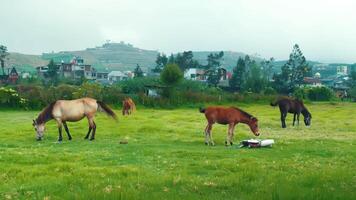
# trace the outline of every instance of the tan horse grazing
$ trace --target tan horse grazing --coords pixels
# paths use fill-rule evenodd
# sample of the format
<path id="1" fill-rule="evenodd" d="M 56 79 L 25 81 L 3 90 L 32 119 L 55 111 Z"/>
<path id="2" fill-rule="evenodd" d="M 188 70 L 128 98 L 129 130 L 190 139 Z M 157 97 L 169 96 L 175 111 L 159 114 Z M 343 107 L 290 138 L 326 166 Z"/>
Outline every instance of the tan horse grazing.
<path id="1" fill-rule="evenodd" d="M 133 112 L 136 111 L 136 107 L 135 104 L 131 98 L 125 98 L 122 102 L 122 115 L 126 115 L 125 114 L 129 115 Z"/>
<path id="2" fill-rule="evenodd" d="M 210 145 L 208 144 L 214 145 L 211 130 L 214 123 L 222 124 L 226 125 L 227 124 L 229 125 L 227 137 L 225 141 L 225 145 L 228 145 L 228 142 L 231 146 L 233 144 L 233 140 L 234 130 L 235 126 L 239 123 L 243 123 L 248 125 L 255 136 L 259 136 L 260 135 L 258 127 L 258 120 L 254 117 L 246 112 L 238 108 L 234 107 L 230 107 L 226 108 L 226 107 L 211 106 L 206 108 L 200 108 L 200 112 L 205 114 L 208 123 L 205 129 L 205 145 Z"/>
<path id="3" fill-rule="evenodd" d="M 36 136 L 37 140 L 41 140 L 44 134 L 46 121 L 47 122 L 53 119 L 57 122 L 59 134 L 58 142 L 62 142 L 62 125 L 63 125 L 68 136 L 68 139 L 71 140 L 72 138 L 69 132 L 66 122 L 75 122 L 80 120 L 86 117 L 89 122 L 89 130 L 85 138 L 88 139 L 92 130 L 90 141 L 95 139 L 96 125 L 94 121 L 95 114 L 98 110 L 104 112 L 116 120 L 117 118 L 115 114 L 107 105 L 100 101 L 90 98 L 80 98 L 82 99 L 70 100 L 58 100 L 54 102 L 49 105 L 38 115 L 37 119 L 33 120 L 33 125 L 35 128 L 37 134 Z"/>

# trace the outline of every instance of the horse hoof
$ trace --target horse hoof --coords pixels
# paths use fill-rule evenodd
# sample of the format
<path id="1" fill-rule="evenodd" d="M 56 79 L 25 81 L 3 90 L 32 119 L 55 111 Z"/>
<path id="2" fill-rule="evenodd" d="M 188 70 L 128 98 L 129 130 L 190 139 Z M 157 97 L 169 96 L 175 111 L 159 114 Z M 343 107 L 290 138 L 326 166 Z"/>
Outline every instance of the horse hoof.
<path id="1" fill-rule="evenodd" d="M 215 143 L 211 142 L 211 146 L 215 146 Z"/>
<path id="2" fill-rule="evenodd" d="M 233 146 L 233 142 L 230 142 L 230 145 Z"/>
<path id="3" fill-rule="evenodd" d="M 92 141 L 96 138 L 90 138 L 90 141 Z"/>
<path id="4" fill-rule="evenodd" d="M 209 143 L 207 142 L 205 142 L 205 145 L 209 145 Z"/>
<path id="5" fill-rule="evenodd" d="M 83 138 L 86 140 L 89 138 L 87 137 Z"/>
<path id="6" fill-rule="evenodd" d="M 68 140 L 72 140 L 72 138 L 68 138 Z"/>

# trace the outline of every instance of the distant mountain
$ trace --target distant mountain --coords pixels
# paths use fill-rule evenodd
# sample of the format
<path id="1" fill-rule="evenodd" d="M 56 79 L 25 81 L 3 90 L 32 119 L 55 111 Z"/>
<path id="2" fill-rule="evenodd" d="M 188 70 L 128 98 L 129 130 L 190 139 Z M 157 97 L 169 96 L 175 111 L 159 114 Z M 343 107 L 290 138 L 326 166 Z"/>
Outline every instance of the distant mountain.
<path id="1" fill-rule="evenodd" d="M 103 69 L 116 70 L 133 70 L 138 63 L 146 72 L 155 67 L 155 62 L 157 55 L 159 52 L 155 50 L 146 50 L 135 47 L 130 44 L 122 43 L 107 43 L 101 46 L 78 51 L 64 51 L 53 53 L 44 53 L 41 55 L 28 55 L 16 53 L 11 53 L 9 57 L 8 66 L 16 66 L 21 71 L 34 71 L 35 67 L 45 65 L 52 59 L 56 62 L 70 62 L 74 56 L 79 56 L 84 59 L 84 63 L 92 65 L 99 70 Z M 224 51 L 223 66 L 230 70 L 235 66 L 239 57 L 244 57 L 248 54 L 230 51 Z M 193 51 L 194 58 L 204 65 L 207 63 L 207 56 L 211 53 L 217 53 L 217 51 Z M 263 60 L 263 58 L 256 56 L 250 56 L 250 58 L 259 62 Z"/>
<path id="2" fill-rule="evenodd" d="M 106 68 L 113 70 L 133 70 L 138 63 L 145 72 L 154 65 L 156 57 L 159 52 L 152 50 L 145 50 L 134 47 L 132 45 L 123 43 L 107 43 L 102 46 L 79 51 L 67 51 L 56 53 L 43 53 L 42 58 L 46 60 L 54 59 L 55 62 L 68 62 L 75 56 L 79 56 L 83 58 L 86 64 L 90 64 L 99 69 Z"/>
<path id="3" fill-rule="evenodd" d="M 16 67 L 18 71 L 27 71 L 32 72 L 30 71 L 35 71 L 35 67 L 48 64 L 48 61 L 41 58 L 41 56 L 37 55 L 29 55 L 17 53 L 10 52 L 10 54 L 7 58 L 6 63 L 7 67 L 11 67 L 14 66 Z"/>

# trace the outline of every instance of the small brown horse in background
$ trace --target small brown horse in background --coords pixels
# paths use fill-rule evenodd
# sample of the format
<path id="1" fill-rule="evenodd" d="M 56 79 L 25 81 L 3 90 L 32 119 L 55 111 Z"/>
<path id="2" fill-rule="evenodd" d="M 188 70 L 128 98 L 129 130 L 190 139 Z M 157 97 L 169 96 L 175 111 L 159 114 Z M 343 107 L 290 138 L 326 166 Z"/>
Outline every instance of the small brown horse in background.
<path id="1" fill-rule="evenodd" d="M 293 113 L 294 114 L 293 123 L 293 127 L 295 124 L 296 119 L 297 121 L 297 125 L 299 125 L 299 117 L 301 112 L 304 117 L 304 122 L 306 126 L 310 126 L 311 124 L 311 118 L 312 118 L 311 114 L 308 110 L 304 105 L 303 101 L 289 98 L 290 97 L 282 97 L 269 105 L 274 106 L 279 106 L 281 117 L 282 128 L 286 128 L 286 125 L 285 120 L 288 112 L 289 113 Z"/>
<path id="2" fill-rule="evenodd" d="M 70 100 L 58 100 L 52 103 L 48 106 L 38 115 L 37 119 L 33 120 L 33 125 L 37 134 L 36 136 L 37 140 L 41 140 L 44 134 L 45 128 L 45 124 L 49 121 L 54 119 L 57 123 L 59 134 L 58 142 L 62 142 L 62 127 L 63 125 L 70 141 L 72 139 L 66 122 L 75 122 L 80 120 L 86 117 L 89 123 L 89 130 L 85 138 L 88 139 L 92 130 L 90 141 L 95 139 L 96 125 L 94 121 L 95 113 L 98 111 L 103 111 L 114 119 L 117 120 L 116 115 L 107 105 L 100 101 L 90 98 L 80 98 L 82 99 Z"/>
<path id="3" fill-rule="evenodd" d="M 136 107 L 135 104 L 131 98 L 125 98 L 122 102 L 122 115 L 126 115 L 125 114 L 129 115 L 133 112 L 136 111 Z"/>
<path id="4" fill-rule="evenodd" d="M 213 107 L 200 108 L 200 112 L 205 114 L 208 123 L 205 129 L 205 145 L 210 145 L 208 144 L 214 145 L 211 132 L 212 126 L 215 123 L 226 125 L 227 124 L 229 125 L 227 137 L 224 145 L 233 145 L 233 139 L 235 126 L 239 123 L 243 123 L 248 125 L 255 136 L 259 136 L 260 135 L 258 127 L 258 120 L 254 117 L 246 112 L 238 108 L 234 107 L 223 107 L 211 106 Z"/>

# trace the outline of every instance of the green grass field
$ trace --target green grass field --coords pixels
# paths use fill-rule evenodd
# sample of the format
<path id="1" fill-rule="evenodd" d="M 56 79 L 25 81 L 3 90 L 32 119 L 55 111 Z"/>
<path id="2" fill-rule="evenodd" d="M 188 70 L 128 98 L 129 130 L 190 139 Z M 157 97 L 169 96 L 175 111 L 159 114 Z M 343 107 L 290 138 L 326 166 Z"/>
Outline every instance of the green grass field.
<path id="1" fill-rule="evenodd" d="M 216 146 L 205 146 L 203 132 L 206 122 L 204 116 L 195 109 L 158 110 L 152 109 L 139 109 L 134 115 L 127 117 L 119 116 L 119 124 L 102 114 L 97 115 L 97 131 L 96 140 L 91 142 L 83 139 L 87 131 L 87 122 L 68 123 L 73 137 L 73 141 L 68 141 L 66 136 L 61 144 L 56 143 L 58 135 L 54 121 L 47 124 L 47 130 L 44 141 L 39 142 L 35 141 L 35 133 L 31 124 L 33 118 L 39 113 L 32 111 L 0 111 L 0 199 L 156 199 L 343 199 L 356 199 L 356 104 L 346 103 L 316 103 L 307 105 L 313 114 L 312 127 L 306 128 L 303 123 L 298 127 L 291 127 L 292 115 L 288 116 L 288 129 L 280 129 L 279 110 L 267 105 L 238 105 L 260 119 L 261 139 L 273 138 L 276 143 L 272 148 L 254 149 L 237 149 L 239 140 L 254 138 L 245 124 L 239 124 L 236 129 L 233 147 L 224 147 L 227 127 L 222 125 L 214 125 L 213 134 Z M 119 144 L 122 139 L 128 140 L 128 144 Z"/>

